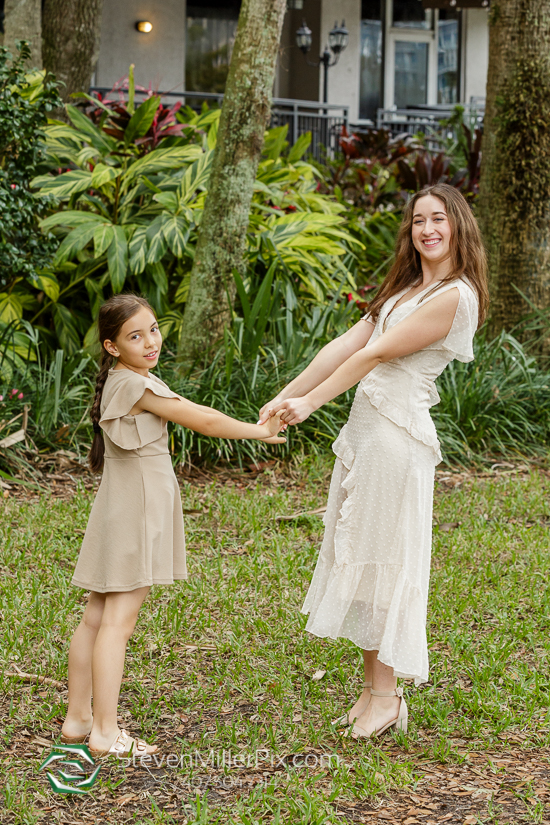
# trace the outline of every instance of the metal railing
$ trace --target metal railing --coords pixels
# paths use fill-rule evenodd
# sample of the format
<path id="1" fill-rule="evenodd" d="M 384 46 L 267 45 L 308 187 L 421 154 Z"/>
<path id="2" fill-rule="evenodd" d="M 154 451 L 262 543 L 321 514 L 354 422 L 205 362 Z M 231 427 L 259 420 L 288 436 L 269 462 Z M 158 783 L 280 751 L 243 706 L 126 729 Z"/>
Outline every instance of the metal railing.
<path id="1" fill-rule="evenodd" d="M 311 131 L 312 139 L 309 151 L 315 159 L 322 160 L 325 152 L 332 158 L 339 148 L 339 140 L 343 126 L 349 126 L 349 106 L 283 98 L 273 98 L 272 102 L 270 127 L 288 125 L 288 141 L 292 146 L 301 135 Z M 195 110 L 199 111 L 203 102 L 221 106 L 224 97 L 222 93 L 189 92 L 158 92 L 154 93 L 159 95 L 164 103 L 168 104 L 181 100 L 184 105 L 188 105 Z M 106 87 L 92 86 L 89 94 L 100 93 L 113 99 L 120 98 L 126 99 L 128 94 L 127 89 L 113 89 Z M 145 90 L 135 90 L 136 97 L 144 97 L 150 93 Z"/>
<path id="2" fill-rule="evenodd" d="M 445 138 L 456 137 L 452 128 L 442 124 L 442 121 L 448 120 L 454 112 L 454 106 L 426 106 L 416 108 L 394 109 L 378 109 L 377 116 L 377 129 L 389 129 L 393 136 L 404 133 L 411 134 L 421 133 L 425 135 L 427 144 L 433 148 L 437 148 Z M 483 126 L 485 107 L 483 99 L 477 98 L 468 104 L 458 104 L 464 107 L 464 122 L 472 128 Z"/>

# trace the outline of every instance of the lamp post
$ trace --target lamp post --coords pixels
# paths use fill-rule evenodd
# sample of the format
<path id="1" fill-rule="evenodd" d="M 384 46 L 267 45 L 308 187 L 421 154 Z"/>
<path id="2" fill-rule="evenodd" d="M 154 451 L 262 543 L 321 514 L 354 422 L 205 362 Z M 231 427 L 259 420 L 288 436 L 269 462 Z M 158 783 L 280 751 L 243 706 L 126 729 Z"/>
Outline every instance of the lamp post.
<path id="1" fill-rule="evenodd" d="M 296 32 L 296 44 L 306 58 L 308 65 L 316 67 L 322 65 L 324 73 L 323 82 L 323 102 L 328 103 L 328 69 L 333 66 L 338 62 L 340 54 L 347 46 L 349 37 L 349 33 L 345 25 L 345 20 L 339 27 L 336 21 L 333 29 L 329 32 L 328 39 L 328 44 L 317 62 L 310 61 L 307 56 L 312 44 L 312 33 L 304 19 L 302 25 Z"/>

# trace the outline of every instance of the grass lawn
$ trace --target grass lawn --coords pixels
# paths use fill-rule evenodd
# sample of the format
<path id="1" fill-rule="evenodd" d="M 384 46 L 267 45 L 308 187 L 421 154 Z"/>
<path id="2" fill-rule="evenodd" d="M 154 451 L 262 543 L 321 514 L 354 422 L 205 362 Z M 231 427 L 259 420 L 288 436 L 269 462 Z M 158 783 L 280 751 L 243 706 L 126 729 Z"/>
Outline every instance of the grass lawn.
<path id="1" fill-rule="evenodd" d="M 359 651 L 350 642 L 316 639 L 303 632 L 306 619 L 299 611 L 312 573 L 323 530 L 318 514 L 278 522 L 274 517 L 317 509 L 325 503 L 332 461 L 326 458 L 257 473 L 182 480 L 191 578 L 170 588 L 153 588 L 129 645 L 120 709 L 123 726 L 159 744 L 161 755 L 148 766 L 127 767 L 105 760 L 94 788 L 84 795 L 54 794 L 40 765 L 58 735 L 66 701 L 67 648 L 87 597 L 69 584 L 94 494 L 79 480 L 71 492 L 53 478 L 51 492 L 19 499 L 11 492 L 0 502 L 0 540 L 2 573 L 0 671 L 35 673 L 58 682 L 35 684 L 1 674 L 3 823 L 243 823 L 429 823 L 546 823 L 550 773 L 549 652 L 549 577 L 550 477 L 545 471 L 500 467 L 485 474 L 438 472 L 429 616 L 430 682 L 418 688 L 405 686 L 411 717 L 408 737 L 387 735 L 379 743 L 346 741 L 332 731 L 328 722 L 352 704 L 362 683 Z"/>

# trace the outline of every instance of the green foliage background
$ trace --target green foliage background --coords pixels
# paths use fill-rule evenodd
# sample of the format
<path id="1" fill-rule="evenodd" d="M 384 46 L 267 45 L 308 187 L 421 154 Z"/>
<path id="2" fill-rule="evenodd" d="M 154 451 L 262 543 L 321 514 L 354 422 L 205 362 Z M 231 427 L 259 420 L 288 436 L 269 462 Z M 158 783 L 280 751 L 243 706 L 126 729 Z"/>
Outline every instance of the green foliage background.
<path id="1" fill-rule="evenodd" d="M 382 280 L 392 259 L 394 242 L 405 194 L 398 181 L 406 179 L 413 190 L 425 184 L 426 175 L 450 174 L 473 195 L 477 164 L 470 131 L 448 148 L 449 159 L 429 158 L 419 141 L 395 141 L 382 133 L 370 137 L 373 155 L 365 157 L 343 144 L 344 154 L 324 169 L 305 160 L 310 139 L 307 134 L 289 148 L 284 126 L 267 132 L 250 215 L 245 277 L 235 274 L 237 291 L 232 323 L 211 362 L 183 374 L 178 362 L 181 324 L 217 133 L 219 110 L 165 107 L 154 94 L 137 104 L 131 74 L 128 100 L 95 100 L 83 94 L 82 106 L 67 106 L 69 123 L 44 119 L 57 100 L 54 84 L 42 74 L 23 75 L 19 62 L 8 70 L 5 52 L 0 59 L 0 135 L 2 139 L 2 173 L 15 163 L 24 183 L 29 244 L 15 238 L 13 253 L 21 266 L 3 267 L 0 301 L 0 440 L 21 426 L 24 405 L 29 408 L 28 448 L 5 449 L 0 460 L 3 475 L 33 474 L 33 450 L 63 449 L 84 457 L 91 439 L 89 410 L 96 370 L 96 318 L 101 303 L 111 294 L 125 290 L 143 293 L 157 311 L 165 343 L 159 374 L 173 388 L 193 400 L 245 420 L 256 420 L 259 407 L 300 371 L 323 345 L 360 318 L 370 290 Z M 489 341 L 481 334 L 476 342 L 477 358 L 471 365 L 452 363 L 438 383 L 442 400 L 435 413 L 447 460 L 469 461 L 504 452 L 545 454 L 550 430 L 549 379 L 545 365 L 511 335 Z M 346 420 L 353 393 L 348 392 L 317 412 L 274 451 L 259 442 L 218 441 L 173 425 L 169 433 L 175 461 L 228 459 L 242 463 L 268 455 L 325 451 Z M 469 178 L 463 175 L 458 162 L 470 152 Z M 22 144 L 14 154 L 9 119 Z M 542 336 L 549 325 L 541 315 L 535 321 Z M 11 254 L 5 228 L 0 254 Z M 12 118 L 9 107 L 16 101 L 19 114 Z"/>

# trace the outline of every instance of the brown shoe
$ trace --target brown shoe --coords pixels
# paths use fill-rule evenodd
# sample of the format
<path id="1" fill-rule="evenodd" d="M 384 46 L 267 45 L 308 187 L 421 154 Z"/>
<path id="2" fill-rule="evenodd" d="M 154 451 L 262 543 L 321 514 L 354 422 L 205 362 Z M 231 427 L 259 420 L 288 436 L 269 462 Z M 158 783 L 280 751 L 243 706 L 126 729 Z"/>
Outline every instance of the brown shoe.
<path id="1" fill-rule="evenodd" d="M 87 734 L 77 737 L 68 737 L 62 734 L 60 736 L 60 740 L 62 744 L 66 744 L 70 745 L 77 744 L 84 744 L 89 737 L 90 733 L 88 732 Z"/>

